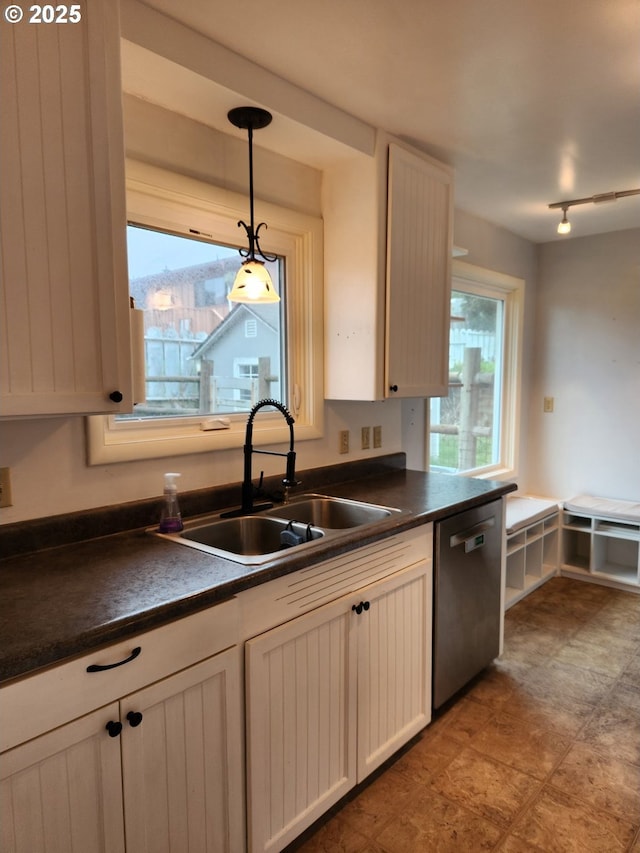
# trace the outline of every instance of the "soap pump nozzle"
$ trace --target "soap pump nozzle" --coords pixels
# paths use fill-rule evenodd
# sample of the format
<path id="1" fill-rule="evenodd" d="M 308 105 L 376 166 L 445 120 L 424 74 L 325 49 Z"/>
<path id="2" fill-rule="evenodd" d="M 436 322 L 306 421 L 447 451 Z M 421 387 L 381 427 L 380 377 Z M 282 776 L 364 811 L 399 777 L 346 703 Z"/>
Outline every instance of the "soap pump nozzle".
<path id="1" fill-rule="evenodd" d="M 159 527 L 160 533 L 167 533 L 178 532 L 183 529 L 183 524 L 177 496 L 177 486 L 176 481 L 180 474 L 178 473 L 166 473 L 164 476 L 164 485 L 163 502 Z"/>

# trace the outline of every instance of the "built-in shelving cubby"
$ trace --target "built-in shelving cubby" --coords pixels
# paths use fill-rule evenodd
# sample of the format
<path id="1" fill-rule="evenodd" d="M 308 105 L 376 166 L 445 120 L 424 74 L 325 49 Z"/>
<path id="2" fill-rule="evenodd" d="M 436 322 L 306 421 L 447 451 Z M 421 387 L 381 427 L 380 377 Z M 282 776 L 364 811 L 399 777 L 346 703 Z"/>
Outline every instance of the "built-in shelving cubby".
<path id="1" fill-rule="evenodd" d="M 561 570 L 562 574 L 622 588 L 640 589 L 640 512 L 636 503 L 584 497 L 566 503 L 562 519 L 562 551 Z"/>
<path id="2" fill-rule="evenodd" d="M 505 609 L 507 609 L 558 572 L 560 536 L 559 506 L 555 502 L 526 497 L 507 498 L 506 514 L 506 558 Z"/>

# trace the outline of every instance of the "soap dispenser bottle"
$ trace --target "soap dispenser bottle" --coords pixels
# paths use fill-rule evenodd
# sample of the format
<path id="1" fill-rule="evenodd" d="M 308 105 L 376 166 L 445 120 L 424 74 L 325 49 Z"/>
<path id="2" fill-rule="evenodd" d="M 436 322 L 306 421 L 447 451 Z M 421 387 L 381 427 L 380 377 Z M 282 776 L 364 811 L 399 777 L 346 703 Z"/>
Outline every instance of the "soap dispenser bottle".
<path id="1" fill-rule="evenodd" d="M 181 475 L 178 473 L 166 473 L 164 476 L 164 485 L 163 502 L 159 527 L 159 532 L 164 533 L 174 533 L 183 530 L 183 524 L 177 496 L 177 490 L 176 479 Z"/>

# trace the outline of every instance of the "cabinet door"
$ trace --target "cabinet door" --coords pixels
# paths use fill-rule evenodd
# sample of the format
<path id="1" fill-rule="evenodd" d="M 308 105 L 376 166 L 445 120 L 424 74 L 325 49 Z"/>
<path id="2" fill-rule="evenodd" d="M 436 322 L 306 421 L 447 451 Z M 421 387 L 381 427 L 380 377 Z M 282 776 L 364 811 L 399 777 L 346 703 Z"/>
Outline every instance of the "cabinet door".
<path id="1" fill-rule="evenodd" d="M 121 702 L 123 781 L 127 849 L 139 853 L 183 853 L 187 850 L 202 853 L 233 853 L 244 850 L 243 739 L 240 668 L 240 649 L 236 646 L 129 696 Z"/>
<path id="2" fill-rule="evenodd" d="M 387 262 L 386 353 L 386 396 L 417 397 L 440 396 L 448 394 L 448 352 L 451 276 L 453 193 L 452 173 L 445 168 L 391 143 L 389 151 Z"/>
<path id="3" fill-rule="evenodd" d="M 431 623 L 432 605 L 431 562 L 426 560 L 412 568 L 362 591 L 363 609 L 357 620 L 358 648 L 358 782 L 364 778 L 430 722 L 431 712 Z"/>
<path id="4" fill-rule="evenodd" d="M 25 5 L 21 22 L 0 27 L 0 253 L 2 257 L 2 327 L 0 331 L 0 392 L 3 416 L 131 411 L 131 389 L 128 281 L 126 262 L 126 220 L 120 74 L 118 4 L 105 0 L 84 0 L 72 6 L 44 6 L 58 18 L 80 15 L 79 22 L 30 24 L 29 19 L 38 7 Z"/>
<path id="5" fill-rule="evenodd" d="M 246 643 L 247 716 L 249 847 L 251 851 L 279 851 L 345 794 L 356 782 L 355 726 L 356 702 L 356 640 L 350 602 L 342 599 L 267 632 Z"/>
<path id="6" fill-rule="evenodd" d="M 120 737 L 110 737 L 105 729 L 106 722 L 118 720 L 118 704 L 114 703 L 3 753 L 0 760 L 0 850 L 4 853 L 124 853 L 120 745 Z"/>

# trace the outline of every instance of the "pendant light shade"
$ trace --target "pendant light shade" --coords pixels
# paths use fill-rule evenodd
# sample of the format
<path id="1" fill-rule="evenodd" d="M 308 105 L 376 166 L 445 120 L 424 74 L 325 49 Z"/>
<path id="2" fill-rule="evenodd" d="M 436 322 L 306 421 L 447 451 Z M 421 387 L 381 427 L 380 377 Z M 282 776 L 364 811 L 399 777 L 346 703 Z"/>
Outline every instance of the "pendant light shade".
<path id="1" fill-rule="evenodd" d="M 249 184 L 250 206 L 250 225 L 241 220 L 237 225 L 245 228 L 249 244 L 248 249 L 240 249 L 240 254 L 245 260 L 237 274 L 231 291 L 228 297 L 229 301 L 255 304 L 279 302 L 280 300 L 264 262 L 277 260 L 277 256 L 264 253 L 260 248 L 259 239 L 260 228 L 267 227 L 264 222 L 254 227 L 253 159 L 253 131 L 267 126 L 272 120 L 271 114 L 265 110 L 254 107 L 239 107 L 228 112 L 228 119 L 235 127 L 248 130 L 249 150 Z"/>
<path id="2" fill-rule="evenodd" d="M 242 265 L 236 276 L 232 289 L 228 297 L 229 301 L 243 303 L 268 303 L 279 302 L 280 298 L 275 289 L 273 283 L 264 263 L 258 260 L 247 260 Z"/>

